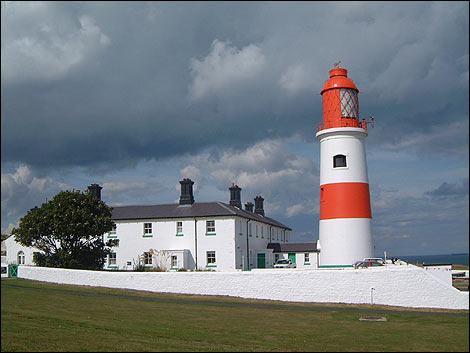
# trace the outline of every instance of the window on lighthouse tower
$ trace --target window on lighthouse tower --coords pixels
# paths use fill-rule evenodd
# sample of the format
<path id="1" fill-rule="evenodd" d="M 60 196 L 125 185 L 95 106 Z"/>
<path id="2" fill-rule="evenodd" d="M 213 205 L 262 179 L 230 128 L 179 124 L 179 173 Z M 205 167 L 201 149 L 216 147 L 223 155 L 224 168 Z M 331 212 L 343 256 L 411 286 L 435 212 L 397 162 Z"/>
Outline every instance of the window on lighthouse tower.
<path id="1" fill-rule="evenodd" d="M 340 154 L 333 156 L 333 167 L 335 168 L 342 167 L 346 167 L 346 156 L 341 154 Z"/>

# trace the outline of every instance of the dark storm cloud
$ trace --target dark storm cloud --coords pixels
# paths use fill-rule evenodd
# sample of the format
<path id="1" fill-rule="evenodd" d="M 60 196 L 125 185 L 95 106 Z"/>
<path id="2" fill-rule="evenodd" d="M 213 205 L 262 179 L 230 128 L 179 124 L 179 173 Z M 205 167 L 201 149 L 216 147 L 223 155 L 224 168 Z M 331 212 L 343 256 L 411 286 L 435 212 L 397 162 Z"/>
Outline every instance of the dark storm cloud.
<path id="1" fill-rule="evenodd" d="M 454 154 L 468 144 L 468 135 L 462 132 L 468 121 L 468 3 L 462 3 L 247 3 L 68 3 L 22 4 L 2 5 L 2 162 L 24 162 L 34 167 L 59 168 L 78 165 L 96 171 L 135 165 L 141 159 L 163 159 L 204 150 L 209 147 L 222 150 L 228 147 L 243 149 L 264 139 L 298 134 L 305 140 L 312 140 L 314 128 L 321 118 L 321 89 L 334 62 L 340 58 L 361 91 L 361 114 L 376 116 L 377 127 L 369 142 L 389 149 L 411 145 L 416 153 L 433 153 Z M 451 126 L 446 135 L 450 142 L 439 140 L 440 130 Z"/>

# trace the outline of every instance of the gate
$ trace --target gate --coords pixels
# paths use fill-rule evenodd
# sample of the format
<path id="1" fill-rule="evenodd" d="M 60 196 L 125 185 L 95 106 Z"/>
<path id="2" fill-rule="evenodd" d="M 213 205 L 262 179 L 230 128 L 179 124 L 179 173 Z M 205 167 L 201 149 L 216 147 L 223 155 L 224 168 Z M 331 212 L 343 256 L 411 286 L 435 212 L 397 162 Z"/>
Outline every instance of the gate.
<path id="1" fill-rule="evenodd" d="M 17 278 L 18 266 L 18 265 L 13 264 L 9 264 L 8 267 L 8 277 L 11 278 Z"/>

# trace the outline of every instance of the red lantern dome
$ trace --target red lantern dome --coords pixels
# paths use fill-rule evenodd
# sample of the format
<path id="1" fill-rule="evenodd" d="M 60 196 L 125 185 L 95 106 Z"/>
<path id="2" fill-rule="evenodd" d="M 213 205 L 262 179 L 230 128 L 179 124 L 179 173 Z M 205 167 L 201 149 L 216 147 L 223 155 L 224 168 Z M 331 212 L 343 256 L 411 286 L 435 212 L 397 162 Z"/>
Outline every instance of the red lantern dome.
<path id="1" fill-rule="evenodd" d="M 337 67 L 329 71 L 331 79 L 327 80 L 321 92 L 323 100 L 323 129 L 342 127 L 361 127 L 359 120 L 359 104 L 358 95 L 359 91 L 353 81 L 347 77 L 347 70 L 343 68 Z"/>

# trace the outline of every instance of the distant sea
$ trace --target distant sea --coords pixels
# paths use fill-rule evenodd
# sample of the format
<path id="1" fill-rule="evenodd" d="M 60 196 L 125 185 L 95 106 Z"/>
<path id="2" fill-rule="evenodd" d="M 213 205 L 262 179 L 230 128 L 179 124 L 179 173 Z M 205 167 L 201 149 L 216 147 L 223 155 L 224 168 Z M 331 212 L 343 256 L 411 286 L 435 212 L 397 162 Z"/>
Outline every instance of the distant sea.
<path id="1" fill-rule="evenodd" d="M 413 264 L 456 264 L 469 266 L 469 253 L 466 254 L 458 254 L 436 255 L 410 256 L 392 256 L 398 258 L 399 258 Z M 389 258 L 389 256 L 386 257 Z"/>

